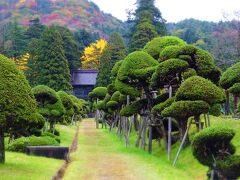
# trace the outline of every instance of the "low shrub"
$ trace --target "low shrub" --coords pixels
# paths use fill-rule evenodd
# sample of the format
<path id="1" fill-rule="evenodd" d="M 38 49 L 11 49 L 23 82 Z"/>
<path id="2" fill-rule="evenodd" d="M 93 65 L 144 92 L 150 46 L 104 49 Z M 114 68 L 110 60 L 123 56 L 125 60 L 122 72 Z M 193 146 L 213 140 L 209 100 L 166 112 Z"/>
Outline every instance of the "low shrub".
<path id="1" fill-rule="evenodd" d="M 43 132 L 41 136 L 44 137 L 48 136 L 49 137 L 54 138 L 59 144 L 61 141 L 59 137 L 49 132 L 44 132 L 44 134 Z"/>
<path id="2" fill-rule="evenodd" d="M 240 156 L 238 155 L 234 155 L 229 157 L 228 157 L 223 160 L 218 160 L 216 164 L 217 170 L 223 178 L 227 179 L 232 180 L 238 179 L 240 176 Z"/>
<path id="3" fill-rule="evenodd" d="M 210 115 L 216 116 L 220 116 L 221 114 L 221 105 L 219 104 L 214 104 L 214 105 L 210 107 L 209 112 Z"/>
<path id="4" fill-rule="evenodd" d="M 52 133 L 56 136 L 60 136 L 60 132 L 59 131 L 55 129 L 53 133 L 52 130 L 47 130 L 47 132 Z"/>
<path id="5" fill-rule="evenodd" d="M 59 142 L 57 142 L 54 138 L 47 136 L 41 137 L 32 136 L 28 137 L 22 137 L 15 140 L 8 145 L 7 148 L 8 151 L 21 152 L 25 152 L 25 147 L 28 146 L 59 146 Z"/>
<path id="6" fill-rule="evenodd" d="M 234 146 L 231 144 L 231 140 L 232 140 L 235 134 L 235 133 L 232 129 L 221 127 L 212 127 L 205 129 L 200 132 L 196 134 L 193 140 L 192 147 L 194 157 L 202 164 L 207 166 L 211 168 L 213 168 L 213 167 L 215 160 L 223 159 L 228 156 L 232 154 L 234 154 L 235 150 Z"/>

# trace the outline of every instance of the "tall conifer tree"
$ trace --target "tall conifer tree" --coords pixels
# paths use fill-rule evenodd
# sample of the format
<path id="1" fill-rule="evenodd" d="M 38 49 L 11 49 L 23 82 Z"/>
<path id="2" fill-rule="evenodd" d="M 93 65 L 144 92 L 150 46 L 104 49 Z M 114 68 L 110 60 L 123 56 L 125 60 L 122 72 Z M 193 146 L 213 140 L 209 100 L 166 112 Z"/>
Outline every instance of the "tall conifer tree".
<path id="1" fill-rule="evenodd" d="M 68 28 L 59 26 L 55 26 L 56 29 L 60 34 L 62 38 L 63 42 L 63 46 L 65 55 L 67 59 L 70 70 L 74 70 L 80 68 L 80 52 L 76 41 L 73 34 Z"/>
<path id="2" fill-rule="evenodd" d="M 136 10 L 128 20 L 130 27 L 131 25 L 130 30 L 132 32 L 128 34 L 129 38 L 129 45 L 130 51 L 133 51 L 138 50 L 144 47 L 146 43 L 153 39 L 155 37 L 159 35 L 165 35 L 166 33 L 165 20 L 162 18 L 161 13 L 159 9 L 155 7 L 154 2 L 155 4 L 155 0 L 137 0 L 136 5 L 137 3 L 137 8 Z"/>
<path id="3" fill-rule="evenodd" d="M 67 91 L 71 91 L 72 87 L 70 83 L 70 73 L 68 65 L 67 60 L 64 54 L 63 43 L 60 35 L 58 31 L 54 28 L 50 27 L 45 29 L 41 38 L 39 42 L 39 47 L 37 50 L 35 62 L 35 69 L 37 70 L 36 75 L 36 84 L 41 84 L 46 85 L 52 88 L 57 91 L 62 90 Z"/>
<path id="4" fill-rule="evenodd" d="M 112 33 L 111 35 L 108 43 L 100 58 L 100 63 L 96 86 L 106 86 L 110 84 L 111 83 L 110 76 L 111 70 L 114 65 L 116 62 L 125 58 L 127 51 L 122 38 L 118 33 Z"/>

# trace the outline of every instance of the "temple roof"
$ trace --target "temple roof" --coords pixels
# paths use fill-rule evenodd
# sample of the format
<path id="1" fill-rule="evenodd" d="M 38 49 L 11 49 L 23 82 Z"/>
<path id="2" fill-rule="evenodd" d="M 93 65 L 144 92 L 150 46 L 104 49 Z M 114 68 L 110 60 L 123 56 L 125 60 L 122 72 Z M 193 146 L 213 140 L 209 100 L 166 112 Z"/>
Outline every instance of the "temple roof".
<path id="1" fill-rule="evenodd" d="M 71 81 L 73 86 L 76 85 L 93 85 L 93 87 L 96 83 L 97 76 L 98 72 L 97 70 L 75 70 L 71 72 Z"/>

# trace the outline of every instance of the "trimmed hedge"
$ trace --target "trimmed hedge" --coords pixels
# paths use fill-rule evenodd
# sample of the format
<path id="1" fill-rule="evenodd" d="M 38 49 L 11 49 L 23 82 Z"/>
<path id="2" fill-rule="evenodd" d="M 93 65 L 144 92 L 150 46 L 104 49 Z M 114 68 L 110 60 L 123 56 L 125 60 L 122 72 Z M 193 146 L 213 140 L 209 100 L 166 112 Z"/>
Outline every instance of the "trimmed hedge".
<path id="1" fill-rule="evenodd" d="M 182 74 L 183 79 L 185 80 L 193 76 L 196 76 L 197 74 L 196 70 L 192 68 L 189 68 L 185 70 Z"/>
<path id="2" fill-rule="evenodd" d="M 32 136 L 30 137 L 22 137 L 18 139 L 15 140 L 8 145 L 7 148 L 8 151 L 21 152 L 25 152 L 25 147 L 28 146 L 59 146 L 59 142 L 58 142 L 53 138 L 48 136 L 40 137 Z"/>
<path id="3" fill-rule="evenodd" d="M 235 153 L 235 149 L 231 142 L 235 134 L 235 132 L 231 129 L 223 127 L 212 127 L 205 129 L 195 135 L 192 144 L 192 149 L 194 157 L 202 164 L 207 166 L 211 168 L 213 168 L 214 161 L 214 157 L 217 160 L 224 157 L 229 156 L 229 154 L 233 154 Z"/>
<path id="4" fill-rule="evenodd" d="M 218 160 L 216 164 L 217 168 L 217 169 L 221 174 L 222 175 L 227 179 L 232 180 L 238 179 L 240 176 L 240 156 L 238 155 L 234 155 L 229 157 L 228 157 L 223 160 Z"/>
<path id="5" fill-rule="evenodd" d="M 118 91 L 114 92 L 114 93 L 111 98 L 112 101 L 120 102 L 119 101 L 121 93 Z"/>
<path id="6" fill-rule="evenodd" d="M 128 84 L 137 84 L 133 82 L 139 78 L 143 78 L 141 79 L 146 80 L 146 78 L 151 77 L 151 76 L 155 69 L 153 67 L 158 65 L 159 63 L 148 54 L 146 52 L 140 51 L 136 51 L 134 52 L 129 54 L 124 60 L 118 72 L 117 79 Z"/>
<path id="7" fill-rule="evenodd" d="M 121 81 L 116 79 L 115 84 L 116 89 L 119 91 L 120 91 L 120 93 L 125 95 L 129 95 L 133 97 L 137 97 L 141 95 L 141 91 L 140 90 L 125 83 L 121 82 Z"/>
<path id="8" fill-rule="evenodd" d="M 162 50 L 168 46 L 177 45 L 179 46 L 187 44 L 183 40 L 177 37 L 173 36 L 165 36 L 163 37 L 157 37 L 152 40 L 151 41 L 147 43 L 143 49 L 146 52 L 151 55 L 154 59 L 158 59 L 160 54 Z"/>
<path id="9" fill-rule="evenodd" d="M 89 95 L 93 98 L 97 98 L 102 100 L 106 95 L 107 93 L 107 88 L 105 87 L 95 87 L 97 88 L 93 89 L 91 94 Z"/>
<path id="10" fill-rule="evenodd" d="M 56 91 L 49 87 L 45 85 L 39 85 L 32 88 L 32 91 L 36 100 L 37 100 L 37 102 L 44 104 L 46 103 L 53 104 L 57 102 L 58 100 L 57 96 Z"/>
<path id="11" fill-rule="evenodd" d="M 128 117 L 140 112 L 147 104 L 147 99 L 143 99 L 136 101 L 129 105 L 128 105 L 125 107 L 120 111 L 120 115 L 123 116 Z"/>
<path id="12" fill-rule="evenodd" d="M 159 58 L 160 62 L 163 61 L 167 60 L 168 59 L 176 59 L 179 55 L 181 46 L 175 45 L 171 45 L 173 46 L 168 46 L 163 49 L 160 54 Z"/>
<path id="13" fill-rule="evenodd" d="M 117 91 L 114 85 L 115 84 L 110 84 L 107 86 L 107 90 L 108 94 L 112 95 L 115 91 Z"/>
<path id="14" fill-rule="evenodd" d="M 111 71 L 111 78 L 113 82 L 114 82 L 117 76 L 119 70 L 123 62 L 123 60 L 119 60 L 121 61 L 116 62 Z"/>
<path id="15" fill-rule="evenodd" d="M 239 77 L 240 69 L 240 62 L 238 63 L 237 63 L 232 66 L 225 71 L 222 75 L 220 79 L 220 84 L 224 89 L 228 89 L 236 83 L 240 83 L 240 75 Z"/>
<path id="16" fill-rule="evenodd" d="M 240 83 L 235 83 L 233 86 L 228 89 L 229 92 L 233 94 L 238 95 L 240 94 Z M 240 70 L 239 73 L 240 75 Z"/>
<path id="17" fill-rule="evenodd" d="M 221 114 L 221 105 L 219 104 L 215 104 L 211 106 L 209 110 L 209 114 L 215 116 L 220 116 Z"/>
<path id="18" fill-rule="evenodd" d="M 156 87 L 162 87 L 167 84 L 169 84 L 169 80 L 170 81 L 177 76 L 175 75 L 178 74 L 186 70 L 189 66 L 187 62 L 179 59 L 169 59 L 165 61 L 161 63 L 160 63 L 152 77 L 151 82 L 151 86 Z"/>
<path id="19" fill-rule="evenodd" d="M 152 112 L 155 113 L 161 114 L 161 113 L 164 109 L 168 107 L 175 101 L 175 97 L 171 97 L 173 98 L 169 98 L 165 101 L 156 105 L 152 108 Z"/>
<path id="20" fill-rule="evenodd" d="M 187 80 L 183 82 L 177 91 L 176 96 L 176 101 L 185 100 L 189 100 L 193 101 L 200 100 L 207 102 L 210 105 L 219 103 L 223 103 L 225 100 L 225 94 L 222 89 L 221 89 L 214 84 L 210 81 L 201 77 L 197 76 L 194 76 L 187 79 Z"/>
<path id="21" fill-rule="evenodd" d="M 119 103 L 115 101 L 108 101 L 106 104 L 106 108 L 110 108 L 111 110 L 115 110 L 119 107 Z"/>
<path id="22" fill-rule="evenodd" d="M 170 106 L 164 109 L 161 113 L 162 116 L 165 117 L 172 117 L 176 119 L 178 121 L 187 121 L 188 118 L 195 115 L 200 115 L 203 113 L 207 113 L 209 110 L 209 104 L 203 101 L 176 101 L 178 102 L 173 102 Z"/>

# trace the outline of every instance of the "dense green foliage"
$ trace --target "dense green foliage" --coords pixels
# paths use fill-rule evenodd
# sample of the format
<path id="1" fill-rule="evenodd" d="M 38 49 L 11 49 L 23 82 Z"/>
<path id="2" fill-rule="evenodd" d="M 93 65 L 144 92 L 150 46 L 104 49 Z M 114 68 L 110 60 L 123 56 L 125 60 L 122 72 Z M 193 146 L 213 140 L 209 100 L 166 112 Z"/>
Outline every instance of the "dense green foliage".
<path id="1" fill-rule="evenodd" d="M 160 63 L 153 75 L 151 81 L 151 85 L 156 88 L 162 87 L 165 85 L 177 84 L 181 83 L 181 78 L 180 78 L 175 75 L 181 75 L 181 73 L 185 71 L 188 67 L 189 66 L 187 62 L 183 60 L 179 59 L 169 59 L 165 61 L 161 63 Z M 178 78 L 180 79 L 177 79 Z"/>
<path id="2" fill-rule="evenodd" d="M 20 131 L 24 131 L 25 128 L 27 128 L 30 122 L 33 121 L 32 114 L 36 112 L 36 102 L 32 93 L 29 85 L 25 77 L 21 71 L 17 69 L 13 62 L 9 59 L 2 55 L 0 55 L 0 81 L 1 79 L 0 88 L 0 96 L 1 94 L 0 103 L 1 108 L 0 119 L 0 163 L 4 163 L 5 159 L 4 140 L 4 133 L 9 132 Z"/>
<path id="3" fill-rule="evenodd" d="M 159 65 L 158 64 L 158 62 L 145 52 L 141 51 L 135 51 L 127 56 L 124 60 L 118 72 L 117 78 L 118 80 L 130 85 L 137 87 L 139 86 L 141 87 L 145 86 L 146 83 L 149 83 L 149 78 L 155 70 L 155 66 Z"/>
<path id="4" fill-rule="evenodd" d="M 181 46 L 186 44 L 182 39 L 172 36 L 165 36 L 163 37 L 157 37 L 147 43 L 144 47 L 144 51 L 145 51 L 153 57 L 153 58 L 158 59 L 160 54 L 166 47 L 175 45 L 177 46 Z M 170 51 L 172 51 L 171 49 Z"/>
<path id="5" fill-rule="evenodd" d="M 38 112 L 44 116 L 50 123 L 50 129 L 53 130 L 54 130 L 54 124 L 59 121 L 60 121 L 60 118 L 64 115 L 66 111 L 61 99 L 55 91 L 49 87 L 44 85 L 38 85 L 32 89 L 32 91 L 38 103 Z"/>
<path id="6" fill-rule="evenodd" d="M 178 121 L 185 121 L 185 124 L 189 117 L 202 114 L 203 113 L 207 113 L 209 109 L 209 105 L 206 102 L 202 101 L 176 101 L 178 102 L 173 102 L 170 106 L 164 109 L 161 114 L 165 117 L 173 117 Z"/>
<path id="7" fill-rule="evenodd" d="M 13 141 L 8 145 L 7 150 L 10 151 L 21 152 L 25 152 L 25 147 L 28 146 L 57 146 L 60 144 L 53 138 L 48 136 L 38 137 L 32 136 L 30 137 L 22 137 Z"/>
<path id="8" fill-rule="evenodd" d="M 165 35 L 166 33 L 165 20 L 162 18 L 161 13 L 155 6 L 154 4 L 155 0 L 139 0 L 141 1 L 137 1 L 137 8 L 133 14 L 131 14 L 135 17 L 129 17 L 128 21 L 130 28 L 129 38 L 130 43 L 129 48 L 130 46 L 130 52 L 134 52 L 133 51 L 142 49 L 145 45 L 148 42 L 158 35 Z"/>
<path id="9" fill-rule="evenodd" d="M 25 53 L 26 53 L 28 40 L 26 36 L 24 28 L 19 25 L 15 19 L 13 22 L 8 22 L 10 23 L 6 25 L 6 31 L 1 33 L 3 33 L 3 44 L 0 44 L 0 52 L 8 57 L 14 58 L 18 58 Z"/>
<path id="10" fill-rule="evenodd" d="M 220 127 L 212 127 L 203 130 L 197 134 L 196 134 L 192 143 L 193 154 L 196 159 L 201 163 L 207 166 L 212 167 L 213 167 L 214 163 L 214 159 L 219 160 L 223 159 L 225 157 L 229 156 L 229 154 L 234 154 L 235 150 L 235 149 L 231 143 L 232 138 L 234 137 L 235 133 L 234 131 L 228 128 Z"/>
<path id="11" fill-rule="evenodd" d="M 235 132 L 231 129 L 224 127 L 212 127 L 206 129 L 199 133 L 195 136 L 192 144 L 193 154 L 196 159 L 202 164 L 207 166 L 212 170 L 216 172 L 218 178 L 223 179 L 236 179 L 240 177 L 240 174 L 238 170 L 240 167 L 240 156 L 238 155 L 234 155 L 234 154 L 236 150 L 235 146 L 233 145 L 231 141 L 235 135 Z"/>
<path id="12" fill-rule="evenodd" d="M 117 62 L 125 58 L 127 50 L 126 49 L 123 40 L 119 34 L 115 33 L 111 34 L 111 35 L 107 45 L 100 58 L 100 63 L 99 70 L 97 78 L 96 86 L 106 86 L 111 83 L 111 80 L 109 75 L 111 72 L 111 70 L 115 64 Z"/>
<path id="13" fill-rule="evenodd" d="M 221 107 L 222 109 L 221 104 L 215 104 L 211 106 L 209 110 L 209 114 L 215 116 L 220 116 L 221 114 Z"/>
<path id="14" fill-rule="evenodd" d="M 76 41 L 72 32 L 68 29 L 64 27 L 58 26 L 54 26 L 54 27 L 59 33 L 62 39 L 63 45 L 64 54 L 68 62 L 68 66 L 70 70 L 75 70 L 80 68 L 80 54 L 77 42 Z"/>
<path id="15" fill-rule="evenodd" d="M 37 52 L 35 61 L 35 65 L 38 69 L 36 76 L 36 84 L 43 84 L 48 86 L 52 88 L 57 91 L 60 90 L 69 91 L 73 88 L 72 87 L 70 83 L 70 73 L 68 65 L 67 60 L 64 54 L 63 42 L 61 37 L 58 31 L 57 31 L 53 28 L 46 28 L 39 42 L 39 46 Z"/>
<path id="16" fill-rule="evenodd" d="M 184 81 L 178 90 L 176 94 L 176 99 L 177 101 L 182 100 L 192 100 L 190 101 L 200 100 L 204 101 L 211 105 L 213 104 L 220 103 L 224 102 L 225 98 L 225 94 L 224 94 L 223 90 L 218 87 L 210 81 L 201 77 L 197 76 L 193 76 Z"/>
<path id="17" fill-rule="evenodd" d="M 96 98 L 100 99 L 104 99 L 105 95 L 106 97 L 107 92 L 107 88 L 105 87 L 96 87 L 96 88 L 92 90 L 91 94 L 91 98 L 95 98 L 98 99 Z"/>
<path id="18" fill-rule="evenodd" d="M 239 83 L 240 82 L 240 78 L 239 74 L 240 70 L 240 63 L 237 63 L 235 64 L 226 70 L 222 75 L 220 81 L 220 85 L 225 89 L 227 89 L 231 87 L 236 83 Z"/>
<path id="19" fill-rule="evenodd" d="M 229 179 L 236 179 L 240 177 L 240 171 L 239 173 L 240 165 L 240 156 L 238 155 L 234 155 L 229 157 L 228 157 L 223 160 L 221 160 L 217 161 L 216 166 L 217 166 L 217 170 L 220 171 L 221 175 L 226 178 Z"/>
<path id="20" fill-rule="evenodd" d="M 129 105 L 128 105 L 125 107 L 120 111 L 120 115 L 123 116 L 128 117 L 138 113 L 141 113 L 141 110 L 145 108 L 143 107 L 146 107 L 147 103 L 147 99 L 142 99 L 138 101 L 136 101 L 134 102 Z"/>
<path id="21" fill-rule="evenodd" d="M 74 103 L 71 97 L 66 92 L 62 91 L 58 91 L 57 94 L 59 96 L 64 107 L 66 112 L 65 113 L 63 117 L 63 122 L 65 122 L 70 123 L 71 121 L 71 119 L 74 114 Z"/>

